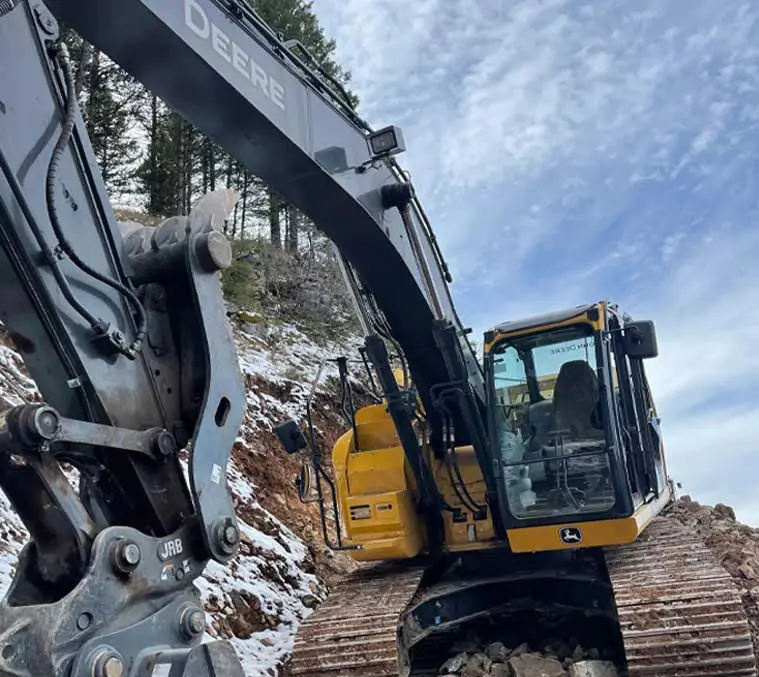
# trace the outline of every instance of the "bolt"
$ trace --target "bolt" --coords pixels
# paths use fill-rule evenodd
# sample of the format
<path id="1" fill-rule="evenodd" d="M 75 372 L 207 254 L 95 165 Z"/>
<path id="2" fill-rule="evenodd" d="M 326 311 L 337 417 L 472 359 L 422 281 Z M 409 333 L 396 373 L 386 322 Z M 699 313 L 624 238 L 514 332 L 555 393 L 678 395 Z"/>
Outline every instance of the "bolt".
<path id="1" fill-rule="evenodd" d="M 140 563 L 141 553 L 139 548 L 135 543 L 131 543 L 123 547 L 122 554 L 124 562 L 125 562 L 131 566 L 136 566 Z"/>
<path id="2" fill-rule="evenodd" d="M 119 654 L 114 650 L 108 647 L 103 647 L 94 651 L 90 660 L 91 668 L 90 673 L 91 677 L 121 677 L 124 673 L 124 667 L 123 662 Z"/>
<path id="3" fill-rule="evenodd" d="M 6 425 L 19 439 L 22 445 L 36 447 L 46 441 L 52 441 L 59 432 L 61 421 L 60 416 L 56 410 L 46 405 L 38 405 L 22 405 L 7 412 Z"/>
<path id="4" fill-rule="evenodd" d="M 188 640 L 191 640 L 204 632 L 206 623 L 205 613 L 197 607 L 193 606 L 189 606 L 184 608 L 180 616 L 180 625 L 183 636 Z"/>
<path id="5" fill-rule="evenodd" d="M 207 272 L 213 272 L 225 269 L 231 265 L 233 256 L 231 246 L 226 237 L 221 232 L 213 231 L 198 241 L 196 251 L 202 266 Z"/>
<path id="6" fill-rule="evenodd" d="M 220 549 L 225 553 L 229 555 L 233 554 L 239 539 L 239 532 L 231 518 L 227 518 L 217 529 L 217 536 Z"/>
<path id="7" fill-rule="evenodd" d="M 138 566 L 141 560 L 141 551 L 137 543 L 130 541 L 124 541 L 116 546 L 113 558 L 113 565 L 117 573 L 128 574 L 132 573 Z"/>
<path id="8" fill-rule="evenodd" d="M 164 430 L 159 432 L 153 437 L 152 444 L 154 451 L 158 456 L 160 458 L 167 459 L 174 455 L 177 449 L 177 446 L 172 436 L 169 432 Z"/>
<path id="9" fill-rule="evenodd" d="M 233 526 L 227 526 L 224 530 L 224 540 L 226 544 L 231 545 L 236 544 L 237 540 L 237 529 Z"/>
<path id="10" fill-rule="evenodd" d="M 53 409 L 49 407 L 41 407 L 35 411 L 34 422 L 37 434 L 44 440 L 52 440 L 58 432 L 60 425 L 60 418 L 57 412 Z"/>
<path id="11" fill-rule="evenodd" d="M 118 657 L 112 656 L 107 658 L 103 664 L 102 671 L 103 677 L 121 677 L 123 673 L 123 663 Z"/>

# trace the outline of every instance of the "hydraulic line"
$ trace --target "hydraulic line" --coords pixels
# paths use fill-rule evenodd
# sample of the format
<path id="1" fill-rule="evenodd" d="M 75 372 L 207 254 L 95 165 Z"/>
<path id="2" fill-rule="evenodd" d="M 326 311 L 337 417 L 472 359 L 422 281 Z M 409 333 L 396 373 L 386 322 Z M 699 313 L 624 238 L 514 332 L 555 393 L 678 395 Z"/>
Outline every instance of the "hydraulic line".
<path id="1" fill-rule="evenodd" d="M 0 0 L 0 17 L 1 17 L 12 10 L 16 4 L 17 0 Z"/>
<path id="2" fill-rule="evenodd" d="M 451 413 L 444 403 L 445 392 L 439 396 L 433 405 L 443 413 L 443 418 L 445 422 L 444 455 L 446 467 L 453 487 L 455 492 L 461 501 L 468 509 L 474 513 L 482 512 L 484 508 L 478 505 L 469 492 L 460 470 L 455 449 L 455 442 L 454 437 L 451 431 L 451 424 L 452 418 Z M 452 473 L 452 468 L 456 475 L 460 488 L 454 480 Z"/>
<path id="3" fill-rule="evenodd" d="M 65 236 L 59 220 L 55 203 L 55 195 L 56 179 L 60 161 L 64 151 L 70 140 L 75 125 L 76 101 L 75 84 L 69 59 L 68 50 L 64 42 L 56 46 L 55 56 L 63 71 L 66 87 L 66 105 L 64 122 L 61 133 L 54 148 L 49 165 L 46 180 L 46 205 L 51 224 L 61 249 L 78 268 L 91 277 L 111 287 L 126 297 L 133 306 L 138 317 L 138 330 L 134 341 L 129 347 L 120 350 L 127 356 L 133 359 L 140 350 L 147 332 L 147 315 L 141 303 L 135 294 L 123 284 L 100 273 L 81 260 Z M 102 321 L 98 321 L 93 327 L 102 327 Z"/>
<path id="4" fill-rule="evenodd" d="M 73 309 L 78 313 L 95 329 L 106 324 L 97 318 L 75 298 L 68 282 L 63 274 L 53 253 L 48 246 L 41 230 L 31 210 L 15 175 L 12 171 L 1 148 L 0 151 L 0 168 L 11 189 L 28 224 L 64 296 Z"/>

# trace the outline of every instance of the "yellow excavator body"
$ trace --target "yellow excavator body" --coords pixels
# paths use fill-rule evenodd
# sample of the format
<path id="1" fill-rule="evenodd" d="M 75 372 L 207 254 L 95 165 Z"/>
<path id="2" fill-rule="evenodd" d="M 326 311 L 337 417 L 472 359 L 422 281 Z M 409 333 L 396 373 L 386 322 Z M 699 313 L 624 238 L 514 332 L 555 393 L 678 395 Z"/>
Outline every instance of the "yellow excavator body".
<path id="1" fill-rule="evenodd" d="M 375 404 L 358 410 L 355 415 L 355 429 L 348 430 L 335 444 L 332 457 L 345 526 L 345 545 L 362 547 L 349 552 L 354 559 L 364 561 L 411 558 L 423 552 L 427 540 L 423 521 L 413 508 L 417 497 L 414 475 L 409 468 L 392 419 L 385 404 Z M 559 536 L 563 529 L 577 526 L 577 519 L 546 525 L 541 524 L 506 529 L 506 540 L 510 552 L 521 553 L 589 547 L 619 546 L 633 542 L 659 512 L 674 499 L 670 484 L 664 484 L 658 494 L 645 500 L 642 496 L 632 496 L 633 512 L 628 516 L 582 522 L 583 537 L 581 543 L 563 542 Z M 505 545 L 498 539 L 491 515 L 475 516 L 455 490 L 453 477 L 442 460 L 433 456 L 428 444 L 422 444 L 425 457 L 432 468 L 436 486 L 446 504 L 461 511 L 455 519 L 452 512 L 444 513 L 445 549 L 452 552 Z M 529 334 L 547 335 L 556 330 L 585 324 L 594 332 L 605 332 L 607 314 L 603 302 L 588 308 L 578 315 L 510 331 L 506 327 L 494 330 L 484 348 L 486 355 L 501 342 Z M 455 448 L 459 478 L 472 500 L 481 506 L 486 500 L 485 481 L 473 446 Z M 556 372 L 539 379 L 541 390 L 551 395 L 557 379 Z M 509 389 L 512 399 L 526 394 L 522 383 Z M 402 370 L 395 370 L 398 386 L 404 386 Z M 664 466 L 663 444 L 659 441 L 658 454 Z"/>
<path id="2" fill-rule="evenodd" d="M 469 627 L 532 628 L 544 612 L 554 632 L 556 610 L 564 610 L 568 632 L 587 627 L 598 644 L 604 636 L 611 658 L 626 677 L 702 677 L 706 675 L 756 676 L 756 662 L 745 616 L 736 613 L 741 601 L 729 577 L 694 534 L 660 517 L 676 498 L 667 470 L 656 410 L 642 362 L 657 353 L 651 326 L 633 324 L 614 307 L 603 302 L 498 326 L 485 334 L 484 352 L 491 448 L 501 454 L 493 460 L 503 492 L 499 510 L 491 509 L 493 501 L 474 445 L 431 444 L 421 401 L 413 430 L 436 487 L 438 507 L 431 521 L 386 400 L 357 410 L 351 427 L 335 443 L 332 452 L 342 549 L 365 566 L 341 584 L 300 630 L 289 671 L 305 677 L 430 674 L 439 666 L 441 653 Z M 395 370 L 398 387 L 407 386 L 402 370 Z M 710 654 L 727 667 L 713 672 Z M 704 612 L 703 595 L 708 595 L 709 613 Z"/>

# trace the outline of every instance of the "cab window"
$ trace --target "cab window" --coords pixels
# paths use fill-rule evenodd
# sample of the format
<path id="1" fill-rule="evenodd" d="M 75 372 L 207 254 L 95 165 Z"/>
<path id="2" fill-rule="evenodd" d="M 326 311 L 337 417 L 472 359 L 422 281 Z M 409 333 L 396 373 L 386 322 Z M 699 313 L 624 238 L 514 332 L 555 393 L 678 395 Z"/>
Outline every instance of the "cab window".
<path id="1" fill-rule="evenodd" d="M 589 327 L 579 326 L 536 335 L 528 335 L 501 343 L 494 350 L 492 370 L 497 447 L 505 471 L 506 493 L 512 514 L 519 518 L 571 515 L 609 510 L 615 502 L 600 399 L 595 339 Z"/>

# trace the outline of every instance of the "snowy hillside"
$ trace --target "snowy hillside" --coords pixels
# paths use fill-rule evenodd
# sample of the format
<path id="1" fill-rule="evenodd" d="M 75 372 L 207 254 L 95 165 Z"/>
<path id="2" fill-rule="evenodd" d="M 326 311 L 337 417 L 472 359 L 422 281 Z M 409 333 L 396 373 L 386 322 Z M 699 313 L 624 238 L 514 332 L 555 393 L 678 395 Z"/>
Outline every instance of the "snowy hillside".
<path id="1" fill-rule="evenodd" d="M 274 442 L 271 426 L 290 416 L 301 421 L 305 408 L 305 401 L 322 360 L 344 355 L 355 358 L 356 342 L 315 344 L 292 325 L 265 326 L 236 322 L 235 335 L 248 391 L 248 410 L 227 472 L 242 531 L 240 553 L 227 568 L 211 563 L 198 583 L 208 611 L 207 638 L 229 638 L 243 661 L 247 676 L 274 676 L 292 648 L 293 637 L 299 623 L 326 594 L 330 571 L 337 572 L 350 565 L 325 554 L 319 544 L 315 508 L 298 503 L 292 484 L 298 461 L 286 457 Z M 34 383 L 25 376 L 22 359 L 9 346 L 0 344 L 0 396 L 11 406 L 39 398 Z M 0 491 L 0 594 L 4 594 L 11 580 L 11 568 L 27 533 Z M 318 435 L 328 444 L 342 428 L 330 397 L 334 397 L 336 366 L 329 361 L 325 366 L 316 400 Z"/>

